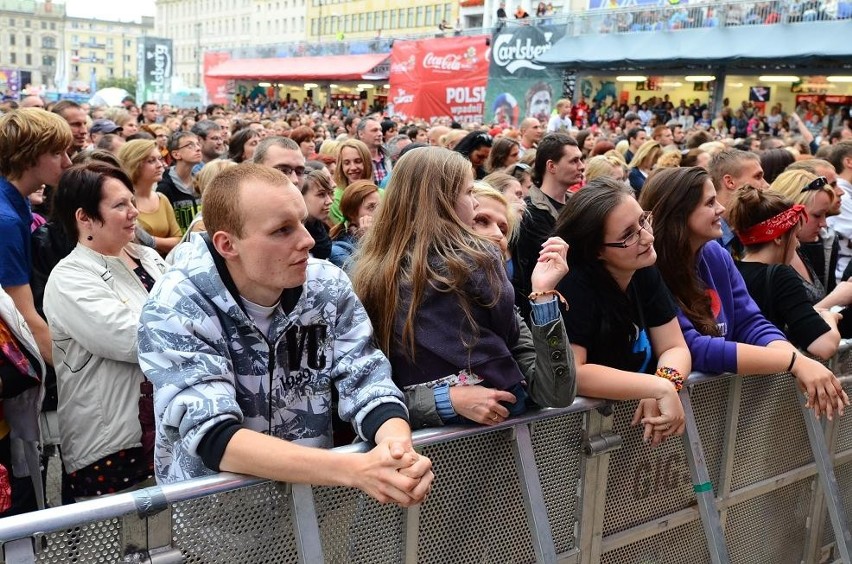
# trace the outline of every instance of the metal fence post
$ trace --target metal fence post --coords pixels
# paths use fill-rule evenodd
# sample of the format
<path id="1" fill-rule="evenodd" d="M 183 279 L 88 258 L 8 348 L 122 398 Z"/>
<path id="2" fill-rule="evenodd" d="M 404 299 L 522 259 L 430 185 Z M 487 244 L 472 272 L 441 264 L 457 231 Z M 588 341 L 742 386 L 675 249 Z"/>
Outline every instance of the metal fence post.
<path id="1" fill-rule="evenodd" d="M 556 562 L 556 553 L 538 472 L 531 437 L 529 424 L 520 424 L 513 428 L 511 441 L 520 485 L 537 562 L 544 564 L 551 564 Z"/>
<path id="2" fill-rule="evenodd" d="M 579 497 L 577 522 L 580 528 L 577 538 L 577 545 L 580 550 L 580 562 L 584 564 L 593 564 L 599 562 L 601 558 L 606 491 L 610 456 L 609 451 L 605 450 L 601 453 L 588 453 L 582 458 L 581 467 Z M 584 432 L 586 440 L 611 432 L 613 425 L 613 418 L 611 414 L 605 416 L 595 409 L 584 414 Z"/>
<path id="3" fill-rule="evenodd" d="M 723 500 L 728 498 L 731 492 L 736 442 L 741 405 L 742 385 L 742 378 L 735 376 L 730 378 L 725 426 L 725 432 L 723 438 L 723 446 L 719 472 L 718 497 Z M 720 512 L 720 522 L 724 529 L 727 518 L 728 508 L 723 508 Z"/>
<path id="4" fill-rule="evenodd" d="M 304 564 L 311 564 L 324 561 L 320 534 L 312 487 L 304 484 L 292 484 L 289 499 L 291 513 L 293 517 L 294 530 L 300 561 Z"/>
<path id="5" fill-rule="evenodd" d="M 838 485 L 834 471 L 832 457 L 827 448 L 822 427 L 810 408 L 805 407 L 806 403 L 804 395 L 797 392 L 796 394 L 803 416 L 818 473 L 820 483 L 823 489 L 830 521 L 834 530 L 836 546 L 844 563 L 848 564 L 852 563 L 852 538 L 841 499 Z"/>
<path id="6" fill-rule="evenodd" d="M 707 466 L 705 455 L 701 442 L 693 409 L 691 397 L 693 386 L 687 385 L 686 389 L 681 391 L 679 395 L 684 409 L 686 431 L 683 439 L 694 490 L 697 500 L 703 528 L 711 561 L 715 564 L 730 563 L 730 558 L 715 501 L 715 497 Z"/>

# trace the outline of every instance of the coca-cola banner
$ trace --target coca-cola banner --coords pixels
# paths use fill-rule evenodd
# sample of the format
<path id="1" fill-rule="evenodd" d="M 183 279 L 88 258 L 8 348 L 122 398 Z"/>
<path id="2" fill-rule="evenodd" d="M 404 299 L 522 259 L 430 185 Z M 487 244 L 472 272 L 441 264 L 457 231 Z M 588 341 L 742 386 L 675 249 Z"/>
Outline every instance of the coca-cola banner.
<path id="1" fill-rule="evenodd" d="M 565 33 L 564 26 L 539 25 L 535 26 L 504 26 L 496 31 L 492 37 L 491 58 L 488 80 L 488 95 L 486 101 L 486 122 L 517 126 L 525 117 L 536 117 L 545 121 L 549 118 L 557 100 L 562 96 L 562 75 L 560 69 L 537 64 L 535 60 L 550 49 Z"/>
<path id="2" fill-rule="evenodd" d="M 390 88 L 388 99 L 390 111 L 406 119 L 417 118 L 429 121 L 443 117 L 450 117 L 457 122 L 482 122 L 485 111 L 485 100 L 488 71 L 488 53 L 487 36 L 452 37 L 415 41 L 395 41 L 391 55 Z"/>

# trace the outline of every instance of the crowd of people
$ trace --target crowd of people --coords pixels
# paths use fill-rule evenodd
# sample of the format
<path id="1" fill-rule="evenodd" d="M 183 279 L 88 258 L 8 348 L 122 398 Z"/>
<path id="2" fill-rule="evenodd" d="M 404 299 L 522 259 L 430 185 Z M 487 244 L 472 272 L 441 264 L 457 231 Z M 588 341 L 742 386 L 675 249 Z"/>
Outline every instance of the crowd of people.
<path id="1" fill-rule="evenodd" d="M 283 103 L 251 111 L 212 105 L 203 112 L 180 111 L 152 102 L 120 108 L 88 108 L 65 100 L 47 108 L 28 98 L 0 118 L 0 458 L 12 491 L 4 516 L 44 507 L 42 445 L 56 443 L 62 460 L 63 503 L 226 471 L 285 481 L 355 487 L 380 501 L 410 506 L 426 500 L 434 477 L 430 460 L 412 448 L 411 429 L 450 425 L 496 425 L 531 408 L 570 406 L 576 395 L 639 402 L 632 422 L 651 446 L 684 433 L 684 414 L 677 394 L 690 372 L 754 374 L 792 373 L 817 416 L 841 416 L 850 401 L 834 374 L 815 359 L 834 356 L 841 338 L 852 336 L 852 280 L 852 142 L 848 116 L 832 111 L 819 115 L 828 131 L 815 134 L 795 111 L 774 123 L 774 133 L 756 128 L 740 136 L 739 114 L 755 116 L 747 103 L 719 127 L 684 121 L 690 107 L 655 125 L 667 99 L 614 110 L 604 126 L 573 127 L 596 114 L 562 99 L 551 119 L 526 119 L 519 128 L 402 121 L 391 116 Z M 355 439 L 374 445 L 363 455 L 327 450 Z M 798 125 L 796 135 L 788 138 L 785 123 Z"/>

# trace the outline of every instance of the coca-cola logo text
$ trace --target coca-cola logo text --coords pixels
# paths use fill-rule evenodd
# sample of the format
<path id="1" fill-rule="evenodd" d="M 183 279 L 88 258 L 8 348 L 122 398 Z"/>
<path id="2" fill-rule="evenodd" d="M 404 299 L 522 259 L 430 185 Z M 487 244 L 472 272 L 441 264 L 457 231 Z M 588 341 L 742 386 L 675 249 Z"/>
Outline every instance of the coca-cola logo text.
<path id="1" fill-rule="evenodd" d="M 453 71 L 466 70 L 471 68 L 471 62 L 467 60 L 460 55 L 456 54 L 447 54 L 443 56 L 438 56 L 429 51 L 424 57 L 422 64 L 424 68 L 441 71 Z"/>

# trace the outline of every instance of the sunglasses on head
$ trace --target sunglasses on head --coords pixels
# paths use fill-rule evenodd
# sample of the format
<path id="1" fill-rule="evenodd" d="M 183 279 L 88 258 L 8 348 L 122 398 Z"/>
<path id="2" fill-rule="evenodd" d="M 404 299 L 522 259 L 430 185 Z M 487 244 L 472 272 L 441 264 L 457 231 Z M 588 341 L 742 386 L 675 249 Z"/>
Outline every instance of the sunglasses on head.
<path id="1" fill-rule="evenodd" d="M 828 185 L 827 177 L 821 176 L 814 179 L 800 191 L 804 192 L 821 189 Z"/>

